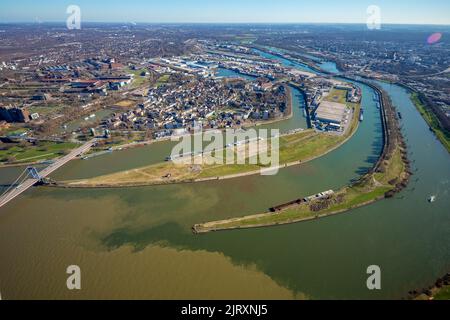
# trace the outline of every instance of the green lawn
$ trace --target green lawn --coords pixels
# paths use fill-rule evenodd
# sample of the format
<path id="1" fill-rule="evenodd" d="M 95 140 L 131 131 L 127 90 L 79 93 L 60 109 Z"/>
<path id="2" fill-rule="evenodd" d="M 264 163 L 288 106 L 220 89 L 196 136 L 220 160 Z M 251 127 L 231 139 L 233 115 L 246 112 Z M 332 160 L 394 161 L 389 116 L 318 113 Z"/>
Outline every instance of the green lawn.
<path id="1" fill-rule="evenodd" d="M 434 297 L 435 300 L 450 300 L 450 286 L 447 286 L 443 288 L 439 290 L 439 291 Z"/>
<path id="2" fill-rule="evenodd" d="M 43 142 L 35 146 L 33 145 L 26 145 L 18 144 L 6 145 L 7 149 L 3 150 L 0 150 L 0 163 L 20 163 L 40 161 L 53 159 L 59 157 L 65 153 L 73 149 L 78 145 L 74 143 L 61 143 Z"/>
<path id="3" fill-rule="evenodd" d="M 348 103 L 347 102 L 347 92 L 346 90 L 338 89 L 333 88 L 325 99 L 327 101 L 339 103 L 344 104 Z"/>
<path id="4" fill-rule="evenodd" d="M 13 129 L 6 130 L 1 134 L 3 134 L 7 136 L 17 136 L 22 134 L 28 132 L 28 130 L 24 128 L 20 128 L 20 129 L 15 128 Z"/>
<path id="5" fill-rule="evenodd" d="M 292 143 L 284 143 L 281 139 L 280 144 L 280 163 L 284 164 L 287 163 L 308 159 L 321 154 L 325 152 L 334 146 L 338 143 L 343 140 L 340 136 L 322 134 L 312 133 L 304 139 L 299 139 Z"/>
<path id="6" fill-rule="evenodd" d="M 257 39 L 258 38 L 253 35 L 244 35 L 240 36 L 236 36 L 235 39 L 235 40 L 239 41 L 243 44 L 250 44 L 256 41 Z"/>
<path id="7" fill-rule="evenodd" d="M 252 172 L 261 169 L 261 167 L 257 165 L 245 164 L 247 165 L 240 165 L 234 164 L 236 165 L 225 165 L 209 166 L 204 169 L 197 177 L 197 179 L 206 178 L 226 176 L 231 175 L 240 174 L 244 172 Z"/>
<path id="8" fill-rule="evenodd" d="M 64 107 L 60 105 L 50 104 L 46 105 L 39 105 L 30 107 L 29 110 L 30 114 L 34 113 L 38 113 L 39 115 L 43 116 L 51 114 L 60 112 Z"/>
<path id="9" fill-rule="evenodd" d="M 144 68 L 136 70 L 133 70 L 129 68 L 125 70 L 127 71 L 127 72 L 134 75 L 134 77 L 133 81 L 131 85 L 132 88 L 137 88 L 147 83 L 149 83 L 149 77 L 147 76 L 142 76 L 140 75 L 144 72 L 147 72 L 148 70 Z"/>
<path id="10" fill-rule="evenodd" d="M 156 85 L 158 87 L 159 87 L 165 84 L 169 81 L 170 77 L 170 75 L 163 75 L 157 80 Z"/>

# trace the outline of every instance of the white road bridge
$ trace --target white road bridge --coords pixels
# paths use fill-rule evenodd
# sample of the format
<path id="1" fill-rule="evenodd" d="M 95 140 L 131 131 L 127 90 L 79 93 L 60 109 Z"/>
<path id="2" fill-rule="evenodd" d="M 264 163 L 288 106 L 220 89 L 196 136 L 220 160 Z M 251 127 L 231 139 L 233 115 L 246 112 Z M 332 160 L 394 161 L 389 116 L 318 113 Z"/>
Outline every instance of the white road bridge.
<path id="1" fill-rule="evenodd" d="M 2 207 L 20 195 L 40 181 L 41 179 L 45 178 L 55 171 L 63 166 L 67 163 L 75 158 L 80 155 L 86 152 L 96 143 L 96 139 L 93 139 L 78 148 L 73 150 L 68 154 L 58 159 L 53 163 L 38 173 L 34 168 L 27 168 L 19 177 L 0 197 L 0 208 Z M 25 175 L 26 180 L 18 184 L 16 183 Z M 30 175 L 32 176 L 27 179 L 26 178 Z"/>

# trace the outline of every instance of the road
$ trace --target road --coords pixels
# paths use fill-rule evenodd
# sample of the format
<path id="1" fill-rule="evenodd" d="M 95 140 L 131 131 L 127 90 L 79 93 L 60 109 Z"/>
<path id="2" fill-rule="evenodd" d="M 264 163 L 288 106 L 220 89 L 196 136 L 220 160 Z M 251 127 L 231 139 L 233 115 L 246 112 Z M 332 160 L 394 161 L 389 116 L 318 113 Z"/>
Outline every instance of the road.
<path id="1" fill-rule="evenodd" d="M 420 75 L 416 75 L 406 76 L 409 78 L 424 78 L 436 76 L 448 73 L 450 73 L 450 68 L 449 66 L 446 70 L 436 73 L 432 74 Z"/>
<path id="2" fill-rule="evenodd" d="M 48 176 L 52 173 L 57 170 L 76 157 L 86 152 L 96 143 L 96 139 L 93 139 L 78 148 L 73 150 L 67 155 L 56 160 L 55 162 L 39 172 L 40 177 L 44 178 Z M 34 185 L 40 180 L 37 179 L 29 178 L 19 185 L 0 198 L 0 208 L 2 207 L 20 195 Z"/>

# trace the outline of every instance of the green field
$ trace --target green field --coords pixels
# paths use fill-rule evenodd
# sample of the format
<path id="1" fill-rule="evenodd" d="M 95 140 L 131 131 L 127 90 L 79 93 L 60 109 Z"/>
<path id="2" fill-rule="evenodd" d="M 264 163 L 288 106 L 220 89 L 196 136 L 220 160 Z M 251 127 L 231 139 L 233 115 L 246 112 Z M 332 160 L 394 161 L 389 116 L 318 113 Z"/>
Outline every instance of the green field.
<path id="1" fill-rule="evenodd" d="M 411 98 L 416 107 L 422 116 L 428 124 L 433 130 L 433 131 L 437 137 L 441 142 L 449 153 L 450 151 L 450 132 L 442 128 L 441 127 L 438 119 L 436 115 L 422 104 L 417 93 L 412 93 Z"/>
<path id="2" fill-rule="evenodd" d="M 334 102 L 344 104 L 348 103 L 347 102 L 347 92 L 346 90 L 338 89 L 333 88 L 330 92 L 329 95 L 326 96 L 325 100 L 327 101 Z"/>
<path id="3" fill-rule="evenodd" d="M 65 153 L 73 149 L 78 145 L 74 143 L 61 143 L 43 142 L 36 145 L 24 144 L 20 143 L 10 144 L 5 144 L 1 145 L 3 150 L 0 150 L 0 163 L 4 164 L 7 163 L 24 163 L 41 161 L 53 159 L 59 157 Z"/>
<path id="4" fill-rule="evenodd" d="M 149 84 L 150 82 L 149 77 L 147 76 L 141 76 L 141 73 L 145 72 L 149 71 L 148 70 L 144 68 L 137 70 L 133 70 L 127 67 L 126 72 L 134 75 L 134 77 L 133 81 L 131 85 L 132 88 L 138 88 L 144 85 L 145 84 Z"/>
<path id="5" fill-rule="evenodd" d="M 136 142 L 138 143 L 146 140 L 146 132 L 133 132 L 133 133 L 122 135 L 119 133 L 113 133 L 109 139 L 105 139 L 100 141 L 85 154 L 92 154 L 108 150 L 109 148 L 113 148 L 118 147 Z"/>
<path id="6" fill-rule="evenodd" d="M 29 131 L 29 130 L 25 128 L 20 128 L 14 127 L 2 131 L 2 135 L 9 136 L 18 136 L 25 133 Z"/>
<path id="7" fill-rule="evenodd" d="M 165 84 L 169 81 L 170 77 L 170 75 L 163 75 L 157 80 L 156 85 L 158 87 L 159 87 Z"/>
<path id="8" fill-rule="evenodd" d="M 437 300 L 450 300 L 450 286 L 445 286 L 445 287 L 441 289 L 434 295 L 434 299 Z"/>
<path id="9" fill-rule="evenodd" d="M 236 35 L 235 40 L 239 41 L 243 44 L 250 44 L 256 41 L 258 39 L 255 36 L 250 34 L 251 35 L 247 35 L 237 36 Z"/>
<path id="10" fill-rule="evenodd" d="M 60 112 L 64 107 L 64 106 L 52 104 L 47 104 L 49 105 L 40 105 L 32 106 L 27 110 L 31 113 L 30 114 L 34 113 L 38 113 L 39 115 L 43 116 Z"/>

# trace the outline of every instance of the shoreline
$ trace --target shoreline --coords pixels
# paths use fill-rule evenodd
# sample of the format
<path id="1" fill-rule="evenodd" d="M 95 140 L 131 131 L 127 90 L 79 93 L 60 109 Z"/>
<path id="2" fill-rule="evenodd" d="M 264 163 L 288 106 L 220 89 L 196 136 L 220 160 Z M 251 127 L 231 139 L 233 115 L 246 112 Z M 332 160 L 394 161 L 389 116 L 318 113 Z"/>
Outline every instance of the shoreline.
<path id="1" fill-rule="evenodd" d="M 434 112 L 430 107 L 419 101 L 415 101 L 413 96 L 415 95 L 419 96 L 421 93 L 417 90 L 399 80 L 397 81 L 392 81 L 384 79 L 374 79 L 362 76 L 363 78 L 371 80 L 377 80 L 392 85 L 396 85 L 401 87 L 408 91 L 410 95 L 410 99 L 416 109 L 427 124 L 430 128 L 430 130 L 439 141 L 446 150 L 450 153 L 450 147 L 443 137 L 438 134 L 439 133 L 445 135 L 447 130 L 443 129 L 440 124 L 438 126 L 434 125 L 430 119 L 425 115 L 428 111 L 431 115 L 431 117 L 436 117 L 438 122 L 440 121 L 436 114 Z"/>
<path id="2" fill-rule="evenodd" d="M 262 168 L 258 170 L 247 172 L 237 174 L 205 178 L 200 178 L 192 180 L 175 181 L 148 183 L 119 184 L 109 185 L 106 184 L 102 185 L 91 186 L 75 185 L 69 185 L 62 183 L 57 183 L 53 185 L 47 185 L 50 187 L 82 189 L 108 189 L 127 188 L 146 187 L 157 186 L 172 185 L 189 184 L 206 182 L 227 180 L 250 176 L 254 176 L 259 174 L 263 171 L 276 170 L 297 166 L 308 163 L 324 156 L 331 152 L 336 150 L 346 143 L 353 137 L 357 130 L 355 130 L 351 135 L 339 144 L 328 150 L 322 154 L 303 160 L 296 161 L 284 164 L 277 167 L 272 168 L 270 167 L 266 168 Z"/>
<path id="3" fill-rule="evenodd" d="M 252 123 L 249 123 L 249 126 L 243 125 L 240 129 L 245 129 L 256 128 L 260 126 L 271 124 L 291 119 L 293 116 L 293 106 L 292 99 L 293 95 L 291 86 L 287 84 L 283 84 L 287 89 L 286 103 L 287 107 L 287 112 L 281 117 L 277 119 L 273 119 L 268 121 L 256 121 Z M 158 139 L 153 139 L 144 141 L 140 141 L 132 142 L 121 145 L 113 146 L 111 151 L 113 152 L 132 149 L 136 148 L 149 146 L 155 143 L 162 142 L 170 141 L 175 136 L 171 136 Z M 46 165 L 42 162 L 58 160 L 58 158 L 49 159 L 41 161 L 18 163 L 4 164 L 0 164 L 0 169 L 5 168 L 10 168 L 26 166 L 36 166 L 41 164 Z M 106 152 L 111 152 L 107 149 L 106 149 L 86 154 L 87 157 L 92 158 L 103 155 Z M 227 129 L 216 129 L 221 131 L 225 131 Z"/>
<path id="4" fill-rule="evenodd" d="M 270 224 L 258 224 L 246 226 L 238 226 L 226 228 L 208 228 L 206 222 L 204 225 L 206 229 L 202 230 L 203 226 L 198 225 L 194 225 L 192 228 L 194 234 L 200 234 L 198 235 L 214 232 L 226 231 L 241 230 L 257 229 L 264 228 L 282 226 L 298 223 L 313 221 L 329 217 L 348 213 L 352 210 L 360 208 L 374 203 L 381 200 L 386 198 L 383 196 L 351 207 L 347 209 L 342 209 L 334 211 L 330 213 L 325 213 L 314 216 L 295 219 L 283 222 L 279 222 Z M 216 221 L 210 223 L 234 222 L 238 222 L 244 219 L 249 219 L 254 218 L 265 217 L 268 213 L 259 214 L 238 218 L 234 218 L 226 220 Z"/>
<path id="5" fill-rule="evenodd" d="M 360 177 L 359 182 L 369 178 L 373 179 L 375 173 L 379 170 L 381 166 L 397 149 L 391 149 L 396 147 L 401 156 L 401 161 L 403 164 L 402 174 L 404 175 L 403 179 L 394 186 L 382 196 L 378 196 L 368 201 L 365 201 L 345 208 L 323 213 L 318 212 L 310 216 L 288 219 L 285 221 L 277 221 L 234 226 L 233 223 L 238 223 L 260 218 L 270 218 L 278 213 L 271 212 L 267 212 L 259 214 L 217 221 L 213 221 L 199 224 L 195 224 L 192 228 L 193 234 L 202 234 L 211 232 L 237 230 L 277 226 L 303 222 L 310 221 L 345 213 L 357 208 L 363 207 L 372 204 L 381 200 L 391 198 L 397 193 L 401 192 L 407 185 L 412 174 L 410 170 L 410 164 L 407 158 L 406 146 L 395 116 L 395 109 L 391 102 L 389 97 L 386 97 L 384 91 L 376 85 L 369 83 L 361 82 L 376 91 L 379 95 L 382 106 L 380 109 L 380 115 L 382 120 L 383 134 L 383 150 L 378 160 L 370 172 Z M 299 205 L 291 204 L 277 214 L 286 212 L 293 207 L 298 207 Z M 342 190 L 346 191 L 351 186 L 345 186 Z M 389 111 L 386 110 L 386 103 L 389 107 Z M 328 210 L 328 208 L 321 210 L 324 211 Z M 230 223 L 232 226 L 225 226 Z"/>
<path id="6" fill-rule="evenodd" d="M 434 284 L 428 287 L 422 289 L 418 289 L 408 292 L 408 300 L 435 300 L 435 297 L 441 293 L 446 294 L 441 291 L 445 290 L 450 291 L 450 273 L 447 273 L 444 277 L 438 278 Z M 444 300 L 449 298 L 444 298 Z"/>
<path id="7" fill-rule="evenodd" d="M 28 166 L 32 166 L 47 165 L 46 161 L 47 162 L 55 162 L 55 161 L 64 156 L 61 156 L 57 157 L 44 160 L 32 162 L 15 163 L 7 164 L 0 164 L 0 169 L 9 168 L 15 168 Z M 77 144 L 81 145 L 84 142 L 77 142 Z M 70 151 L 74 149 L 68 149 Z M 76 148 L 75 146 L 74 150 Z M 51 153 L 54 154 L 56 153 Z M 79 158 L 81 157 L 76 157 Z"/>
<path id="8" fill-rule="evenodd" d="M 125 188 L 157 186 L 183 184 L 188 184 L 215 181 L 226 180 L 257 175 L 264 171 L 275 170 L 296 166 L 307 163 L 324 156 L 333 151 L 339 148 L 350 140 L 358 130 L 360 122 L 358 121 L 350 135 L 333 147 L 318 155 L 301 160 L 285 163 L 275 167 L 261 168 L 257 170 L 228 175 L 203 178 L 181 180 L 179 181 L 174 180 L 165 182 L 153 182 L 133 183 L 111 184 L 85 185 L 71 185 L 65 182 L 56 182 L 46 185 L 46 186 L 52 187 L 86 189 L 93 189 L 97 188 L 102 189 L 110 189 Z M 264 125 L 271 123 L 274 123 L 287 120 L 293 118 L 293 105 L 292 101 L 293 95 L 291 85 L 286 85 L 288 92 L 288 104 L 289 115 L 269 122 L 264 122 L 259 125 Z M 280 137 L 293 135 L 296 133 L 288 133 L 280 135 Z M 137 144 L 132 144 L 130 148 L 140 146 Z M 162 140 L 155 140 L 151 143 L 157 142 Z M 307 131 L 312 129 L 303 129 Z M 294 87 L 295 89 L 300 90 L 300 89 Z M 257 127 L 258 125 L 252 126 Z M 149 145 L 152 143 L 145 144 Z"/>
<path id="9" fill-rule="evenodd" d="M 356 126 L 349 136 L 338 144 L 318 155 L 308 158 L 304 160 L 300 160 L 279 165 L 278 167 L 270 168 L 262 168 L 258 170 L 229 175 L 213 177 L 193 179 L 189 180 L 147 183 L 114 184 L 101 184 L 93 186 L 83 185 L 71 185 L 63 182 L 59 182 L 47 186 L 52 187 L 82 189 L 108 189 L 127 188 L 146 187 L 157 186 L 172 185 L 189 184 L 234 179 L 244 177 L 257 175 L 264 171 L 288 168 L 305 164 L 322 157 L 341 147 L 349 141 L 356 133 L 358 131 L 360 122 L 358 121 Z M 289 136 L 289 134 L 279 136 Z"/>

